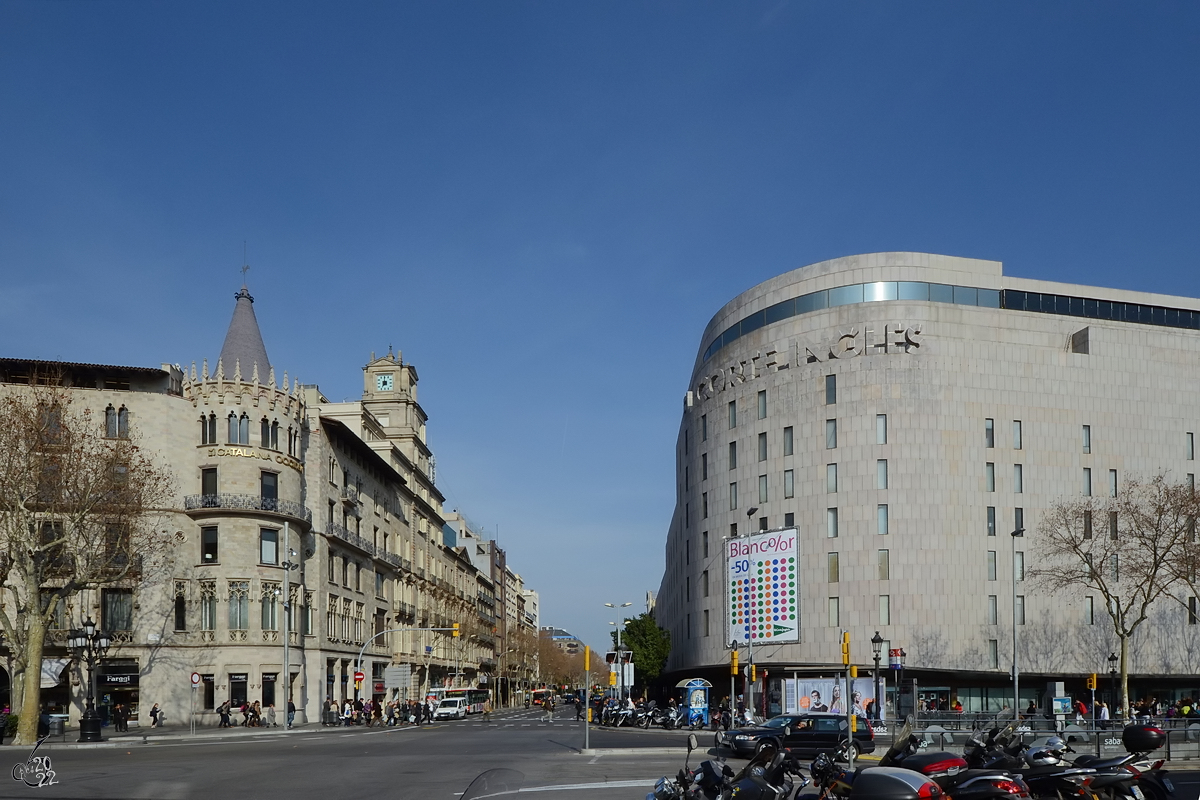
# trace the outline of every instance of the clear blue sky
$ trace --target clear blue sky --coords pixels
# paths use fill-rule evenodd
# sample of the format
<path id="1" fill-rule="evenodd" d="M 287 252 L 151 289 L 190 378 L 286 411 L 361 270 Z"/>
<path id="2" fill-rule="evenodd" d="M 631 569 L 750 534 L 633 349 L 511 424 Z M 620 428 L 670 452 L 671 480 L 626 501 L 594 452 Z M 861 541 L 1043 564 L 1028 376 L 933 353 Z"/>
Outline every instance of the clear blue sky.
<path id="1" fill-rule="evenodd" d="M 0 3 L 0 353 L 10 356 L 143 365 L 216 358 L 229 319 L 246 239 L 256 308 L 272 362 L 337 399 L 357 397 L 366 358 L 395 344 L 418 369 L 446 507 L 460 509 L 494 533 L 542 600 L 542 619 L 602 646 L 611 619 L 602 602 L 642 602 L 661 580 L 664 536 L 673 506 L 673 447 L 687 379 L 705 322 L 733 295 L 780 272 L 830 257 L 883 250 L 914 250 L 1001 260 L 1010 275 L 1200 296 L 1200 4 L 1188 2 L 571 2 L 282 3 L 4 2 Z"/>

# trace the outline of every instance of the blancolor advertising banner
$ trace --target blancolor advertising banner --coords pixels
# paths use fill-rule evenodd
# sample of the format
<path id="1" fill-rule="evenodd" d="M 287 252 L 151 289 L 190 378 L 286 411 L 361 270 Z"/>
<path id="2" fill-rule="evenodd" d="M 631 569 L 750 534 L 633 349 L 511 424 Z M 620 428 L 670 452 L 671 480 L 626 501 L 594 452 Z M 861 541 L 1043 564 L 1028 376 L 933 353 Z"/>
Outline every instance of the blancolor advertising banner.
<path id="1" fill-rule="evenodd" d="M 729 610 L 728 641 L 743 643 L 786 643 L 799 641 L 798 580 L 798 529 L 793 528 L 780 531 L 762 533 L 746 537 L 736 537 L 725 540 Z"/>
<path id="2" fill-rule="evenodd" d="M 845 678 L 837 679 L 785 679 L 784 684 L 784 713 L 832 713 L 845 714 L 847 710 L 845 686 Z M 873 716 L 873 707 L 874 684 L 872 678 L 858 678 L 853 680 L 849 701 L 854 713 L 863 716 Z M 881 679 L 881 691 L 885 690 Z"/>

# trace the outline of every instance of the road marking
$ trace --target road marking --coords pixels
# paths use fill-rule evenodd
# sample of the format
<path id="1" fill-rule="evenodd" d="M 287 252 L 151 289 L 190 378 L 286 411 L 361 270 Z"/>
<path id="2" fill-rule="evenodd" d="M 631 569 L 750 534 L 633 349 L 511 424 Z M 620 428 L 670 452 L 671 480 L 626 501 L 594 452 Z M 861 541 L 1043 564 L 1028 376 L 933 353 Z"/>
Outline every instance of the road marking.
<path id="1" fill-rule="evenodd" d="M 563 791 L 568 790 L 607 788 L 653 787 L 658 779 L 644 779 L 640 780 L 633 780 L 606 782 L 573 784 L 533 787 L 525 787 L 520 790 L 522 793 L 531 792 Z"/>
<path id="2" fill-rule="evenodd" d="M 597 755 L 593 757 L 589 763 L 589 765 L 593 765 L 594 764 L 598 761 L 601 756 Z"/>

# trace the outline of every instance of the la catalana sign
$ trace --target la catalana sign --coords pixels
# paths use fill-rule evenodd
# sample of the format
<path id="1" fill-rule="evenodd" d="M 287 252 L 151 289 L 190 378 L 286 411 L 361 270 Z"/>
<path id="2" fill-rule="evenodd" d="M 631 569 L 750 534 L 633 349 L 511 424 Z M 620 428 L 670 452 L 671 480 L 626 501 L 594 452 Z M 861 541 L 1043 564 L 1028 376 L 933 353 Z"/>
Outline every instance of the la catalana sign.
<path id="1" fill-rule="evenodd" d="M 226 457 L 236 457 L 256 459 L 271 462 L 290 467 L 298 471 L 303 471 L 304 467 L 301 461 L 285 454 L 266 451 L 261 452 L 252 448 L 244 447 L 216 447 L 209 449 L 208 454 L 209 458 Z"/>
<path id="2" fill-rule="evenodd" d="M 920 324 L 884 323 L 837 329 L 818 341 L 800 338 L 783 345 L 760 351 L 749 358 L 717 368 L 699 380 L 694 390 L 695 396 L 703 400 L 734 386 L 748 382 L 766 374 L 813 363 L 847 359 L 866 355 L 909 354 L 916 352 L 921 346 L 922 328 Z"/>

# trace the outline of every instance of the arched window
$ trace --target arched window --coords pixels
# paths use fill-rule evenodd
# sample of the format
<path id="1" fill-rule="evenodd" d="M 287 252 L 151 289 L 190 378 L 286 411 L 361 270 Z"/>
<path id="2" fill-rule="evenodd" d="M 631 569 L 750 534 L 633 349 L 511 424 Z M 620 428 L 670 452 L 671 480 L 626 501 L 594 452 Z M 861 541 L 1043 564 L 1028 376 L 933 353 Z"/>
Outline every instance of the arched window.
<path id="1" fill-rule="evenodd" d="M 128 438 L 129 434 L 128 421 L 129 413 L 127 407 L 123 406 L 117 411 L 117 437 L 123 439 Z"/>
<path id="2" fill-rule="evenodd" d="M 261 440 L 261 448 L 270 448 L 270 421 L 265 417 L 263 417 L 260 424 Z"/>
<path id="3" fill-rule="evenodd" d="M 228 418 L 228 444 L 236 444 L 239 442 L 238 427 L 238 421 L 236 416 L 232 411 Z"/>
<path id="4" fill-rule="evenodd" d="M 116 409 L 110 404 L 105 411 L 105 434 L 106 438 L 117 438 L 118 434 L 118 422 Z"/>
<path id="5" fill-rule="evenodd" d="M 272 423 L 271 430 L 271 449 L 278 450 L 279 448 L 279 423 L 276 421 Z"/>
<path id="6" fill-rule="evenodd" d="M 243 413 L 240 419 L 239 433 L 240 433 L 239 443 L 248 445 L 250 437 L 249 418 L 247 414 Z"/>
<path id="7" fill-rule="evenodd" d="M 215 413 L 211 413 L 207 418 L 202 415 L 200 419 L 202 444 L 217 444 L 217 419 Z"/>

